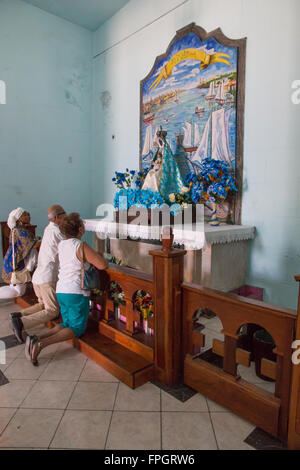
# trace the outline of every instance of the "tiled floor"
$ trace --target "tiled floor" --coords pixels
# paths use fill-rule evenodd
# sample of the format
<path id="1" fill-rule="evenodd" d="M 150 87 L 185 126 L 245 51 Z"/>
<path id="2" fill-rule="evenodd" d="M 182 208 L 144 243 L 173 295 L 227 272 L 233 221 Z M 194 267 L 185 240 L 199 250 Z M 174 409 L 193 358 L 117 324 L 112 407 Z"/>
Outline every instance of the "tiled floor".
<path id="1" fill-rule="evenodd" d="M 0 386 L 0 448 L 53 449 L 143 449 L 155 450 L 254 449 L 243 442 L 256 426 L 254 426 L 201 395 L 197 394 L 183 403 L 151 383 L 146 384 L 136 390 L 132 390 L 66 343 L 50 346 L 42 352 L 39 367 L 35 367 L 25 359 L 23 344 L 7 349 L 7 362 L 0 367 L 10 383 Z M 1 303 L 0 308 L 0 338 L 11 334 L 8 318 L 8 313 L 18 309 L 13 303 Z M 215 318 L 207 328 L 219 335 L 219 325 Z M 242 371 L 254 382 L 256 377 L 252 370 Z M 271 384 L 265 382 L 263 386 L 270 388 Z"/>

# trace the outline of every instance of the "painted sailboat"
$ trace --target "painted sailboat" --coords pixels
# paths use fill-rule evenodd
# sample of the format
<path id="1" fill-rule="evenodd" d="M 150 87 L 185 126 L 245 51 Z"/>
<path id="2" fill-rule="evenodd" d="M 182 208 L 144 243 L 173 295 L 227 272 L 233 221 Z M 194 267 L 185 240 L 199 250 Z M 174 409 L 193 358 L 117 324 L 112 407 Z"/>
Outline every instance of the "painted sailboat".
<path id="1" fill-rule="evenodd" d="M 230 150 L 229 139 L 229 121 L 231 109 L 226 110 L 222 107 L 221 109 L 212 112 L 206 123 L 198 148 L 191 158 L 191 161 L 199 161 L 210 157 L 216 160 L 220 160 L 228 163 L 232 166 L 233 157 Z"/>
<path id="2" fill-rule="evenodd" d="M 195 111 L 195 115 L 196 113 L 199 117 L 203 117 L 204 115 L 205 109 L 204 107 L 200 107 L 196 106 Z"/>
<path id="3" fill-rule="evenodd" d="M 199 127 L 197 123 L 194 123 L 194 140 L 193 144 L 198 147 L 200 143 L 201 139 L 199 128 Z"/>
<path id="4" fill-rule="evenodd" d="M 145 113 L 144 116 L 143 122 L 146 123 L 152 123 L 152 122 L 154 119 L 155 115 L 154 113 L 150 114 L 151 113 Z"/>
<path id="5" fill-rule="evenodd" d="M 184 148 L 191 147 L 192 143 L 192 126 L 190 122 L 186 121 L 185 124 L 185 126 L 183 128 L 184 132 L 183 145 Z"/>
<path id="6" fill-rule="evenodd" d="M 153 143 L 152 130 L 152 126 L 151 124 L 147 126 L 146 131 L 145 139 L 143 148 L 142 152 L 142 156 L 146 156 L 147 155 L 151 152 L 153 152 Z"/>
<path id="7" fill-rule="evenodd" d="M 222 105 L 224 104 L 226 99 L 225 90 L 224 81 L 222 80 L 220 85 L 218 86 L 217 93 L 215 100 L 218 104 Z"/>
<path id="8" fill-rule="evenodd" d="M 198 124 L 194 123 L 193 127 L 190 122 L 186 121 L 185 123 L 185 127 L 183 127 L 184 131 L 184 136 L 182 145 L 183 145 L 185 152 L 191 153 L 196 151 L 200 142 L 200 134 Z"/>
<path id="9" fill-rule="evenodd" d="M 214 81 L 212 81 L 210 82 L 209 91 L 206 97 L 204 98 L 208 101 L 210 101 L 214 99 L 216 95 L 215 90 Z"/>

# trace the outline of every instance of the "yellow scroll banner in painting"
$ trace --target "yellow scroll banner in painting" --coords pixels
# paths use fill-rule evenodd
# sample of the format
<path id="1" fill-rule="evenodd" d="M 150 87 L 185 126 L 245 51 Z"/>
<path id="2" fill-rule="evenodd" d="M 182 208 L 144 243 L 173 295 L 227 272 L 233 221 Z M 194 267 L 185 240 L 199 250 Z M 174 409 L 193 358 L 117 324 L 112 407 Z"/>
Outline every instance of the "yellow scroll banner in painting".
<path id="1" fill-rule="evenodd" d="M 154 85 L 154 89 L 160 83 L 162 79 L 167 79 L 172 73 L 172 69 L 180 62 L 189 59 L 199 60 L 201 62 L 200 69 L 203 70 L 207 68 L 211 64 L 219 62 L 224 63 L 230 66 L 232 65 L 224 57 L 231 58 L 230 56 L 224 53 L 215 53 L 210 55 L 204 51 L 193 48 L 185 49 L 180 51 L 174 55 L 162 70 L 160 74 L 150 87 L 150 90 Z"/>

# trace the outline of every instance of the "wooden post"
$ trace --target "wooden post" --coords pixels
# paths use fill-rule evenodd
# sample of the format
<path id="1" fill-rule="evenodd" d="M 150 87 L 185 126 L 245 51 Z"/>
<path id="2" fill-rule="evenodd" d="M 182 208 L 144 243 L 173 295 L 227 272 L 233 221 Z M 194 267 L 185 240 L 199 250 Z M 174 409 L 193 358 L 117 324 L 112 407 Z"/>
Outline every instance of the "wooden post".
<path id="1" fill-rule="evenodd" d="M 288 428 L 288 448 L 292 450 L 300 450 L 300 364 L 293 364 L 292 377 L 292 381 L 290 399 L 289 423 Z M 300 339 L 300 286 L 299 284 L 298 304 L 297 315 L 297 319 L 295 339 L 299 341 Z M 296 275 L 295 280 L 300 283 L 300 275 Z"/>
<path id="2" fill-rule="evenodd" d="M 173 386 L 180 383 L 182 379 L 181 345 L 182 331 L 181 286 L 183 279 L 183 262 L 186 251 L 172 249 L 173 234 L 171 229 L 169 238 L 163 237 L 161 250 L 148 252 L 153 256 L 154 305 L 155 319 L 154 338 L 155 344 L 154 349 L 155 379 L 168 386 Z"/>
<path id="3" fill-rule="evenodd" d="M 238 376 L 237 375 L 236 350 L 239 337 L 236 335 L 230 334 L 223 331 L 225 337 L 224 342 L 224 351 L 223 370 L 228 373 L 234 376 Z"/>

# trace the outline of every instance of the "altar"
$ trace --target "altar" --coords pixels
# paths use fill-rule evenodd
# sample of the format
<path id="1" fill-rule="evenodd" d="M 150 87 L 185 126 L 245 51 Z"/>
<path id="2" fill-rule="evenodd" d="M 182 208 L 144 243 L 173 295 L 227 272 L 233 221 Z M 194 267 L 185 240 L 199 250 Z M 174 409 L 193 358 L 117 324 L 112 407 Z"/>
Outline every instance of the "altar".
<path id="1" fill-rule="evenodd" d="M 174 228 L 174 246 L 185 249 L 187 253 L 184 262 L 184 281 L 227 292 L 237 289 L 246 283 L 247 264 L 249 243 L 255 236 L 255 228 L 251 226 L 222 224 L 218 226 L 212 226 L 208 224 L 203 224 L 203 229 L 196 231 L 192 225 L 181 230 Z M 84 221 L 86 231 L 91 231 L 95 233 L 94 246 L 96 250 L 103 253 L 107 251 L 118 260 L 121 260 L 122 264 L 149 274 L 153 273 L 153 258 L 148 251 L 160 249 L 161 244 L 161 228 L 157 227 L 157 230 L 153 232 L 149 226 L 143 227 L 132 224 L 119 224 L 98 219 L 88 219 Z"/>

